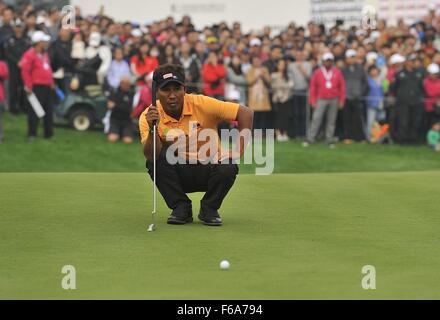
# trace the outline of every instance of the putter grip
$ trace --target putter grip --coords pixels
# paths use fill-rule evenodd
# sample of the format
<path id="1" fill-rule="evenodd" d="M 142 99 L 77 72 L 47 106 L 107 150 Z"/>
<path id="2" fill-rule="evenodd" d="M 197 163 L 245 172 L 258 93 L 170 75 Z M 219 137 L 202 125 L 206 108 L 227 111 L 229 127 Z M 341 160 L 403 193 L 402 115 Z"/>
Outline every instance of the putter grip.
<path id="1" fill-rule="evenodd" d="M 153 80 L 152 87 L 152 105 L 156 107 L 157 103 L 157 99 L 156 95 L 157 91 L 156 85 L 156 81 Z M 157 120 L 156 120 L 154 121 L 153 122 L 153 126 L 157 126 Z"/>

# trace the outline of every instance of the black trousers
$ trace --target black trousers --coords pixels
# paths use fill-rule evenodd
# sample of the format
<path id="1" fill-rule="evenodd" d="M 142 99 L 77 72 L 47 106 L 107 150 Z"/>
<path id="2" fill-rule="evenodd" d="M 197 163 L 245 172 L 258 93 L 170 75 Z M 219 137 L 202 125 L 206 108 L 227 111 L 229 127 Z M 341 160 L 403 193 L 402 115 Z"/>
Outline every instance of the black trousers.
<path id="1" fill-rule="evenodd" d="M 290 135 L 293 137 L 306 137 L 306 120 L 307 122 L 306 115 L 307 93 L 305 92 L 302 94 L 295 94 L 293 98 L 293 112 L 292 116 L 293 120 L 293 129 Z"/>
<path id="2" fill-rule="evenodd" d="M 398 143 L 403 144 L 414 144 L 420 142 L 419 131 L 422 121 L 423 106 L 420 104 L 416 104 L 412 105 L 407 103 L 398 102 L 396 110 L 397 114 L 397 137 Z"/>
<path id="3" fill-rule="evenodd" d="M 261 130 L 273 129 L 272 118 L 273 114 L 272 111 L 256 111 L 254 115 L 254 129 L 263 129 Z M 265 132 L 263 132 L 264 136 Z"/>
<path id="4" fill-rule="evenodd" d="M 355 100 L 347 100 L 345 106 L 343 110 L 343 117 L 344 139 L 348 139 L 357 141 L 361 141 L 365 139 L 365 135 L 363 129 L 363 119 L 365 119 L 364 113 L 364 109 L 362 101 L 353 99 Z"/>
<path id="5" fill-rule="evenodd" d="M 14 66 L 10 66 L 9 87 L 9 104 L 10 112 L 14 114 L 25 111 L 25 98 L 24 85 L 21 76 L 20 70 Z"/>
<path id="6" fill-rule="evenodd" d="M 34 85 L 33 90 L 37 98 L 45 111 L 45 115 L 43 119 L 44 129 L 44 138 L 51 138 L 53 135 L 53 117 L 52 94 L 52 89 L 48 86 Z M 28 116 L 28 137 L 37 137 L 37 130 L 39 122 L 39 119 L 35 113 L 29 102 L 27 100 Z"/>
<path id="7" fill-rule="evenodd" d="M 182 164 L 170 165 L 166 159 L 166 151 L 162 150 L 156 163 L 156 184 L 167 205 L 170 209 L 182 212 L 187 212 L 192 209 L 192 204 L 190 199 L 188 198 L 187 193 L 202 192 L 206 192 L 201 201 L 201 212 L 205 213 L 217 211 L 221 206 L 224 199 L 233 185 L 238 174 L 238 166 L 235 164 Z M 152 162 L 147 161 L 146 165 L 151 179 L 153 180 L 154 169 Z"/>
<path id="8" fill-rule="evenodd" d="M 282 103 L 273 103 L 274 110 L 275 114 L 275 127 L 276 129 L 284 131 L 286 134 L 290 129 L 290 120 L 292 113 L 292 106 L 293 102 L 292 99 L 291 99 L 286 102 Z"/>

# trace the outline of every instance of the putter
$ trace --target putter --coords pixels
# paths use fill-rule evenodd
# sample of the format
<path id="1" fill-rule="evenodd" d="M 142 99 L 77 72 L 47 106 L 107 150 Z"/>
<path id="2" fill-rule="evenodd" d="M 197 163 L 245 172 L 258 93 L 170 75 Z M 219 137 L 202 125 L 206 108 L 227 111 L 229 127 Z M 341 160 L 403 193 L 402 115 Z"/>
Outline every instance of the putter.
<path id="1" fill-rule="evenodd" d="M 156 230 L 156 143 L 157 125 L 156 121 L 154 122 L 153 123 L 153 133 L 154 137 L 153 144 L 153 205 L 152 218 L 152 222 L 153 223 L 148 226 L 148 232 L 152 232 Z M 153 81 L 152 86 L 152 105 L 156 107 L 156 85 L 155 81 Z"/>

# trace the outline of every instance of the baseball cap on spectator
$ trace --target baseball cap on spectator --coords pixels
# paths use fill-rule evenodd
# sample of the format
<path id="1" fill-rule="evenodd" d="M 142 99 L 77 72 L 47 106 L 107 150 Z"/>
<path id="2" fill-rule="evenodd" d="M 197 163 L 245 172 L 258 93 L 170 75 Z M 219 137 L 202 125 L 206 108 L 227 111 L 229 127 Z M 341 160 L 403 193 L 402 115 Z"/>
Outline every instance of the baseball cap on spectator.
<path id="1" fill-rule="evenodd" d="M 13 25 L 15 27 L 20 27 L 18 28 L 23 27 L 24 27 L 24 25 L 22 21 L 18 18 L 14 20 Z"/>
<path id="2" fill-rule="evenodd" d="M 373 44 L 374 42 L 374 40 L 370 38 L 366 38 L 362 43 L 363 43 L 363 45 Z"/>
<path id="3" fill-rule="evenodd" d="M 49 42 L 51 38 L 50 36 L 46 34 L 42 31 L 35 31 L 32 36 L 32 43 L 35 44 L 41 42 Z"/>
<path id="4" fill-rule="evenodd" d="M 45 17 L 41 15 L 39 15 L 38 17 L 37 15 L 36 23 L 37 25 L 41 24 L 45 24 L 46 22 L 46 17 Z"/>
<path id="5" fill-rule="evenodd" d="M 372 31 L 370 35 L 370 38 L 374 41 L 375 41 L 380 38 L 381 34 L 379 31 Z"/>
<path id="6" fill-rule="evenodd" d="M 323 61 L 327 61 L 330 60 L 334 61 L 334 55 L 332 53 L 328 52 L 324 53 L 324 54 L 322 58 Z"/>
<path id="7" fill-rule="evenodd" d="M 251 38 L 250 45 L 252 47 L 257 46 L 261 46 L 261 44 L 262 44 L 260 39 L 258 38 L 253 38 L 252 40 Z"/>
<path id="8" fill-rule="evenodd" d="M 393 55 L 392 55 L 390 59 L 390 63 L 393 65 L 398 63 L 402 63 L 405 62 L 406 59 L 401 55 L 399 54 L 395 54 Z"/>
<path id="9" fill-rule="evenodd" d="M 437 64 L 433 63 L 431 64 L 427 67 L 427 70 L 430 75 L 431 74 L 436 74 L 440 73 L 440 68 Z"/>
<path id="10" fill-rule="evenodd" d="M 210 36 L 206 38 L 206 43 L 209 44 L 217 43 L 218 41 L 217 37 L 213 36 Z"/>
<path id="11" fill-rule="evenodd" d="M 338 35 L 333 41 L 334 44 L 336 44 L 344 42 L 347 39 L 342 35 Z"/>
<path id="12" fill-rule="evenodd" d="M 142 37 L 143 35 L 142 31 L 139 29 L 134 29 L 133 31 L 132 29 L 131 35 L 134 37 Z"/>
<path id="13" fill-rule="evenodd" d="M 357 52 L 353 49 L 349 49 L 348 51 L 347 49 L 345 56 L 346 54 L 346 58 L 352 58 L 357 56 Z"/>
<path id="14" fill-rule="evenodd" d="M 375 52 L 369 52 L 366 56 L 366 58 L 367 62 L 371 63 L 375 61 L 377 61 L 378 57 L 378 54 Z"/>

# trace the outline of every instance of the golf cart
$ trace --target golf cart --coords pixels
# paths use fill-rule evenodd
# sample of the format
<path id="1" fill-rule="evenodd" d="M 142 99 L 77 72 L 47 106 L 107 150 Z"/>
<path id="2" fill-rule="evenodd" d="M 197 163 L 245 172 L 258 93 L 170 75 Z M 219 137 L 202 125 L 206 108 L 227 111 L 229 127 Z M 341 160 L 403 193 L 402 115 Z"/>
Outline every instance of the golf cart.
<path id="1" fill-rule="evenodd" d="M 55 123 L 63 123 L 67 122 L 69 126 L 78 131 L 85 131 L 90 130 L 97 126 L 101 128 L 103 127 L 103 120 L 107 111 L 107 98 L 109 94 L 108 88 L 105 92 L 101 86 L 89 86 L 88 88 L 75 91 L 67 90 L 63 98 L 55 108 Z M 138 118 L 136 117 L 132 119 L 134 132 L 138 132 Z"/>
<path id="2" fill-rule="evenodd" d="M 68 121 L 70 126 L 79 131 L 86 131 L 93 128 L 97 124 L 101 124 L 107 110 L 107 99 L 104 93 L 96 94 L 90 94 L 90 92 L 80 90 L 82 91 L 70 91 L 66 92 L 65 98 L 55 109 L 55 115 L 57 120 Z"/>

